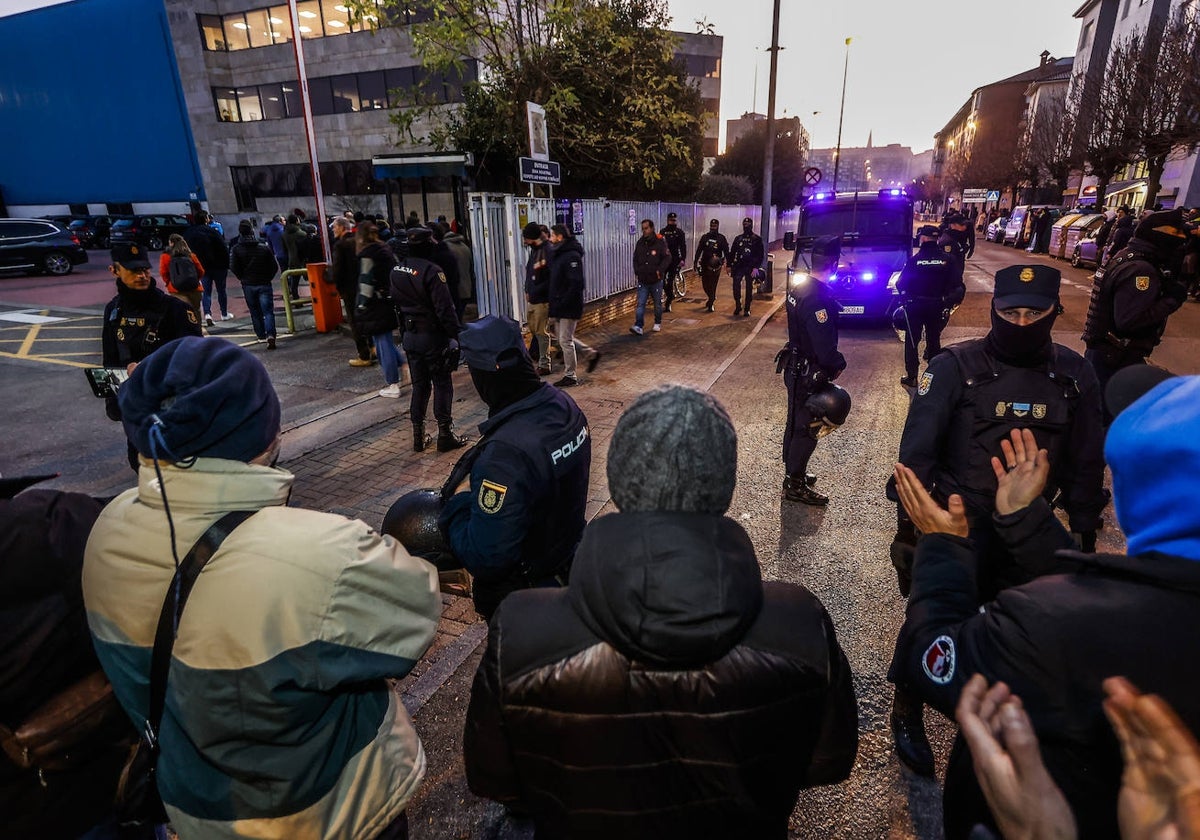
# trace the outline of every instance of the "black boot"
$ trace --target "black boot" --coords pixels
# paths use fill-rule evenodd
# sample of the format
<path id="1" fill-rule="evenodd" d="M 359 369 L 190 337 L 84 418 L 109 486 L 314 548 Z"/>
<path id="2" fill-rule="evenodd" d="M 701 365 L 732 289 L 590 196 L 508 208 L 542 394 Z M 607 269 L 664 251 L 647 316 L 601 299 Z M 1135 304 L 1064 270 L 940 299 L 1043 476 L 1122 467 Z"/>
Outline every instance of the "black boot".
<path id="1" fill-rule="evenodd" d="M 932 778 L 935 774 L 934 759 L 924 728 L 922 701 L 914 697 L 898 685 L 895 690 L 891 718 L 891 728 L 897 755 L 901 762 L 917 775 Z"/>
<path id="2" fill-rule="evenodd" d="M 425 433 L 425 423 L 422 421 L 413 423 L 413 450 L 416 452 L 422 452 L 431 444 L 432 440 L 431 436 Z"/>
<path id="3" fill-rule="evenodd" d="M 803 483 L 810 487 L 814 486 L 817 480 L 817 476 L 814 474 L 805 472 L 804 476 Z M 782 489 L 785 492 L 792 488 L 793 484 L 793 476 L 785 476 L 783 480 Z"/>
<path id="4" fill-rule="evenodd" d="M 829 498 L 811 488 L 808 474 L 802 475 L 796 474 L 788 477 L 784 487 L 783 498 L 788 501 L 817 506 L 822 506 L 828 504 Z M 815 475 L 811 478 L 815 483 Z"/>
<path id="5" fill-rule="evenodd" d="M 464 437 L 456 435 L 452 430 L 450 421 L 438 421 L 437 451 L 442 452 L 452 451 L 467 445 L 469 441 Z"/>

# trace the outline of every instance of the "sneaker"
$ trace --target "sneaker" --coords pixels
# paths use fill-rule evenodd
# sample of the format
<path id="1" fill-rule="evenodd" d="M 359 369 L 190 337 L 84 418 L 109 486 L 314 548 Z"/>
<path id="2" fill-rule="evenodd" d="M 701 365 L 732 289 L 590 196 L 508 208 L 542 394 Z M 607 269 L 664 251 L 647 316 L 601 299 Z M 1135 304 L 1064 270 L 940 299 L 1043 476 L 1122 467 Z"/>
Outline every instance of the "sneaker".
<path id="1" fill-rule="evenodd" d="M 586 369 L 589 374 L 594 371 L 600 360 L 601 356 L 600 352 L 596 351 L 592 355 L 588 360 Z"/>
<path id="2" fill-rule="evenodd" d="M 400 389 L 398 384 L 392 384 L 379 391 L 379 396 L 389 398 L 398 398 L 400 395 Z"/>
<path id="3" fill-rule="evenodd" d="M 552 384 L 556 387 L 561 388 L 572 387 L 579 384 L 578 379 L 573 377 L 564 376 L 559 380 Z"/>
<path id="4" fill-rule="evenodd" d="M 743 310 L 742 315 L 743 317 L 747 317 L 751 315 L 749 308 L 747 308 Z"/>
<path id="5" fill-rule="evenodd" d="M 211 315 L 206 313 L 204 316 L 204 325 L 207 327 L 212 327 L 214 324 L 214 320 Z"/>
<path id="6" fill-rule="evenodd" d="M 551 368 L 548 366 L 544 366 L 540 365 L 536 368 L 536 372 L 538 376 L 548 376 L 551 372 Z"/>
<path id="7" fill-rule="evenodd" d="M 222 320 L 225 321 L 234 320 L 236 316 L 230 313 L 224 313 L 222 316 Z"/>
<path id="8" fill-rule="evenodd" d="M 655 332 L 660 332 L 661 330 L 661 324 L 659 323 L 655 323 L 652 327 L 652 331 Z"/>
<path id="9" fill-rule="evenodd" d="M 366 367 L 375 364 L 372 360 L 355 357 L 350 359 L 348 363 L 350 366 L 359 367 Z"/>
<path id="10" fill-rule="evenodd" d="M 630 333 L 640 336 L 644 334 L 643 327 L 635 325 L 630 327 Z"/>
<path id="11" fill-rule="evenodd" d="M 275 350 L 277 345 L 276 344 L 276 336 L 269 336 L 267 339 L 267 350 Z"/>

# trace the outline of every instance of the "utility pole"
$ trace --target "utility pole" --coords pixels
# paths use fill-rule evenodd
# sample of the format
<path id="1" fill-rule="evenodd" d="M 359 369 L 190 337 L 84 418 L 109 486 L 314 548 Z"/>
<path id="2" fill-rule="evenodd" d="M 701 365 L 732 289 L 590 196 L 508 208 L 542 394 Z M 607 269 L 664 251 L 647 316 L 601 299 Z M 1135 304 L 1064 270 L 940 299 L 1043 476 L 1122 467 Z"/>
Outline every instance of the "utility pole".
<path id="1" fill-rule="evenodd" d="M 326 220 L 323 190 L 320 175 L 316 136 L 313 120 L 299 20 L 296 0 L 290 0 L 289 4 L 293 48 L 297 70 L 298 83 L 303 115 L 303 120 L 317 212 L 317 226 L 323 246 L 325 263 L 331 263 L 330 229 Z"/>
<path id="2" fill-rule="evenodd" d="M 772 184 L 775 140 L 775 117 L 778 55 L 779 51 L 780 0 L 774 0 L 772 31 L 768 100 L 762 186 L 762 197 L 760 233 L 766 246 L 771 240 L 772 214 Z"/>
<path id="3" fill-rule="evenodd" d="M 849 47 L 852 39 L 848 36 L 845 40 L 845 58 L 844 65 L 843 84 L 841 98 L 841 104 L 839 112 L 839 121 L 833 180 L 832 187 L 834 193 L 837 193 L 838 176 L 840 165 L 840 155 L 846 86 L 846 82 L 848 73 L 848 61 Z"/>

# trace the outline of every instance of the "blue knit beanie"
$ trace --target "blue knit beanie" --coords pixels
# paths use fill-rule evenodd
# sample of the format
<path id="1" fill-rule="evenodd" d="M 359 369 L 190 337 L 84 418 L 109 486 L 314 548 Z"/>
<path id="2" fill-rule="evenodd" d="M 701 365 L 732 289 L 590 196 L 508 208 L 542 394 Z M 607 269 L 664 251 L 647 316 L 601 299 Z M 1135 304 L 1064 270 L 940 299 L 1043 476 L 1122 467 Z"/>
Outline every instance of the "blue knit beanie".
<path id="1" fill-rule="evenodd" d="M 119 388 L 118 398 L 126 433 L 140 454 L 153 458 L 151 439 L 153 429 L 159 460 L 180 461 L 197 456 L 247 462 L 264 453 L 279 434 L 281 411 L 279 401 L 264 365 L 254 356 L 239 346 L 218 337 L 184 337 L 166 344 L 138 364 L 128 381 Z"/>
<path id="2" fill-rule="evenodd" d="M 1111 424 L 1105 443 L 1105 457 L 1112 471 L 1114 504 L 1118 519 L 1127 537 L 1127 552 L 1132 556 L 1152 552 L 1160 552 L 1200 561 L 1200 509 L 1196 507 L 1195 491 L 1200 470 L 1200 376 L 1172 377 L 1158 384 L 1122 411 Z"/>

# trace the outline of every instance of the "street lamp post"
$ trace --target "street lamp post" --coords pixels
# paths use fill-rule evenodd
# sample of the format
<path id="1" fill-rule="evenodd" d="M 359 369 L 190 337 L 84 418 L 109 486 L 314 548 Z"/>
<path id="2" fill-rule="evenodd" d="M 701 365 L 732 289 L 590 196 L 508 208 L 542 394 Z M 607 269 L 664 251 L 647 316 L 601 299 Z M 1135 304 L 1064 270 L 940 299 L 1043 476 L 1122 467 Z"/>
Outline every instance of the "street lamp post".
<path id="1" fill-rule="evenodd" d="M 832 189 L 835 194 L 837 192 L 838 178 L 840 163 L 840 155 L 844 109 L 846 87 L 846 83 L 848 72 L 848 61 L 849 47 L 852 39 L 848 36 L 845 40 L 845 53 L 843 83 L 841 98 L 841 103 L 839 113 L 839 122 Z"/>
<path id="2" fill-rule="evenodd" d="M 769 81 L 766 133 L 763 166 L 761 215 L 760 220 L 760 233 L 765 243 L 770 244 L 772 221 L 771 214 L 773 165 L 775 138 L 775 117 L 777 78 L 777 66 L 779 49 L 780 0 L 774 0 Z M 747 302 L 750 297 L 750 292 L 747 288 Z"/>

